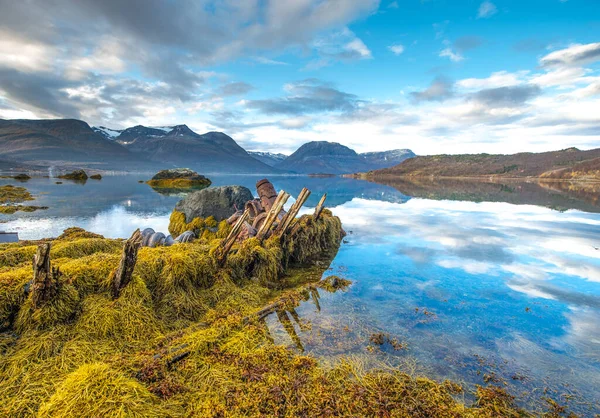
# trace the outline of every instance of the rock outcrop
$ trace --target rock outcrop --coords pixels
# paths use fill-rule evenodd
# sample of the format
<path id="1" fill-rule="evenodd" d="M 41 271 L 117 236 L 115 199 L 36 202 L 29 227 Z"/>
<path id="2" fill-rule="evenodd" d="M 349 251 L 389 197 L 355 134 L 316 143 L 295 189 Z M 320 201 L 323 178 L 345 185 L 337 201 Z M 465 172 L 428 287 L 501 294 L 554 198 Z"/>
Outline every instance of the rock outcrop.
<path id="1" fill-rule="evenodd" d="M 207 187 L 212 183 L 209 179 L 188 168 L 177 168 L 175 169 L 163 170 L 159 172 L 150 180 L 146 183 L 155 188 L 190 188 Z"/>
<path id="2" fill-rule="evenodd" d="M 186 218 L 186 222 L 190 222 L 195 218 L 204 218 L 212 216 L 218 221 L 227 219 L 237 211 L 243 209 L 246 202 L 253 199 L 253 195 L 248 188 L 241 186 L 222 186 L 201 190 L 190 194 L 185 198 L 177 203 L 175 210 L 184 214 Z"/>

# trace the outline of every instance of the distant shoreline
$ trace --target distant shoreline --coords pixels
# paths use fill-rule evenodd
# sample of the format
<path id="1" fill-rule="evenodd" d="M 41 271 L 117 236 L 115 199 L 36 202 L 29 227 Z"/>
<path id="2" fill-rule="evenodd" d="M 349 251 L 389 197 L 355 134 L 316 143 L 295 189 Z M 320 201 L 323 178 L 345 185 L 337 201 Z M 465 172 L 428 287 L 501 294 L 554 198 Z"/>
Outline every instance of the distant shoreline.
<path id="1" fill-rule="evenodd" d="M 600 183 L 600 179 L 580 179 L 574 178 L 568 179 L 552 178 L 535 176 L 519 177 L 485 176 L 447 176 L 425 175 L 370 175 L 367 173 L 356 173 L 354 174 L 350 174 L 342 175 L 342 177 L 351 178 L 362 180 L 374 181 L 381 180 L 395 180 L 393 179 L 405 180 L 463 180 L 496 182 L 500 181 L 521 182 L 525 181 L 555 183 L 563 183 L 567 182 L 574 183 Z"/>

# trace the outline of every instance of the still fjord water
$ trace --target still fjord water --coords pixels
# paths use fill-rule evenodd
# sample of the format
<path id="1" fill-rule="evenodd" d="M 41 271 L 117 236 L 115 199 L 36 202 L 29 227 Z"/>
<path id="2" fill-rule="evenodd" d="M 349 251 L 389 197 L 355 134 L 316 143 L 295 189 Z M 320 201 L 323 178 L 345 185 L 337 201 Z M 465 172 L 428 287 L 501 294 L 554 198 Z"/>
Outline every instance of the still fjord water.
<path id="1" fill-rule="evenodd" d="M 354 281 L 347 292 L 314 295 L 282 322 L 275 314 L 266 319 L 275 342 L 330 361 L 350 356 L 370 367 L 389 363 L 437 379 L 453 379 L 471 386 L 482 383 L 506 386 L 525 403 L 535 406 L 546 395 L 569 403 L 570 407 L 584 415 L 600 413 L 600 247 L 600 205 L 597 194 L 567 193 L 559 187 L 542 188 L 534 184 L 443 184 L 430 188 L 401 185 L 395 187 L 342 178 L 271 177 L 275 187 L 295 195 L 305 186 L 313 191 L 304 211 L 309 212 L 324 192 L 328 193 L 327 205 L 340 217 L 348 234 L 329 271 Z M 110 176 L 83 184 L 67 182 L 58 186 L 53 179 L 35 178 L 24 184 L 37 199 L 30 204 L 49 207 L 47 211 L 0 216 L 0 230 L 18 231 L 22 240 L 57 236 L 69 226 L 79 226 L 107 237 L 128 237 L 135 228 L 149 227 L 166 232 L 171 211 L 182 195 L 163 195 L 138 182 L 144 175 Z M 211 176 L 214 185 L 241 184 L 253 190 L 258 176 Z M 374 344 L 369 338 L 380 331 L 401 343 L 402 348 Z M 0 185 L 15 182 L 0 179 Z"/>

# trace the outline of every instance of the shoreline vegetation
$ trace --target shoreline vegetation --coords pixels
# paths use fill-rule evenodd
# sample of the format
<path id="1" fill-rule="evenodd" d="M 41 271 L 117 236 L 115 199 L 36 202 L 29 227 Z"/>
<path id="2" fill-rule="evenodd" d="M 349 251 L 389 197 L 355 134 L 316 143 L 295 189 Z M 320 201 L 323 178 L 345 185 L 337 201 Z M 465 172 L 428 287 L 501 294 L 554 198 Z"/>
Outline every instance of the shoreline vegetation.
<path id="1" fill-rule="evenodd" d="M 582 151 L 576 148 L 569 148 L 564 150 L 539 153 L 522 153 L 509 155 L 479 154 L 469 154 L 418 156 L 407 160 L 393 167 L 368 172 L 349 175 L 351 177 L 362 179 L 420 178 L 445 179 L 514 179 L 559 181 L 600 182 L 600 149 Z"/>
<path id="2" fill-rule="evenodd" d="M 44 210 L 49 208 L 44 206 L 22 205 L 21 203 L 34 200 L 34 198 L 25 187 L 16 187 L 18 186 L 8 185 L 0 186 L 0 214 L 13 214 L 18 211 L 29 212 L 33 212 L 37 210 Z"/>
<path id="3" fill-rule="evenodd" d="M 465 417 L 523 417 L 534 416 L 516 406 L 514 397 L 498 386 L 477 387 L 473 405 L 460 402 L 464 389 L 452 381 L 437 382 L 397 370 L 364 370 L 359 360 L 347 359 L 332 367 L 324 367 L 315 359 L 274 344 L 262 319 L 273 312 L 284 322 L 294 315 L 294 308 L 320 291 L 333 292 L 345 289 L 351 282 L 334 276 L 319 280 L 334 255 L 340 242 L 341 223 L 325 208 L 320 221 L 304 231 L 304 240 L 313 244 L 309 249 L 298 245 L 296 237 L 287 240 L 274 236 L 260 244 L 255 238 L 242 242 L 223 267 L 218 267 L 215 249 L 230 227 L 223 221 L 215 233 L 207 232 L 195 243 L 157 248 L 141 248 L 130 280 L 115 298 L 112 283 L 124 240 L 107 239 L 75 227 L 56 239 L 0 245 L 0 370 L 5 378 L 0 381 L 0 414 L 7 416 L 180 416 L 224 417 L 245 416 L 366 416 Z M 47 263 L 46 287 L 30 284 L 32 256 Z M 562 406 L 549 401 L 548 418 L 561 416 Z M 39 243 L 48 247 L 45 258 L 40 256 Z M 276 287 L 265 278 L 279 277 Z"/>
<path id="4" fill-rule="evenodd" d="M 169 228 L 174 233 L 192 229 L 198 238 L 188 243 L 153 248 L 141 246 L 141 235 L 138 229 L 129 240 L 111 239 L 77 228 L 69 228 L 59 238 L 0 245 L 0 375 L 0 416 L 131 416 L 135 417 L 346 416 L 482 417 L 527 417 L 535 415 L 518 407 L 516 398 L 493 383 L 467 392 L 459 383 L 436 381 L 397 369 L 365 370 L 359 358 L 349 358 L 328 367 L 313 358 L 274 343 L 264 319 L 274 313 L 295 342 L 292 320 L 297 319 L 296 306 L 312 297 L 317 304 L 320 292 L 343 291 L 351 282 L 332 275 L 321 281 L 340 245 L 344 234 L 340 220 L 323 206 L 324 195 L 314 214 L 285 218 L 269 233 L 235 241 L 237 226 L 245 223 L 243 214 L 233 226 L 226 220 L 218 222 L 213 218 L 188 218 L 174 209 Z M 566 407 L 548 399 L 546 417 L 562 417 Z M 282 224 L 288 233 L 276 234 Z"/>

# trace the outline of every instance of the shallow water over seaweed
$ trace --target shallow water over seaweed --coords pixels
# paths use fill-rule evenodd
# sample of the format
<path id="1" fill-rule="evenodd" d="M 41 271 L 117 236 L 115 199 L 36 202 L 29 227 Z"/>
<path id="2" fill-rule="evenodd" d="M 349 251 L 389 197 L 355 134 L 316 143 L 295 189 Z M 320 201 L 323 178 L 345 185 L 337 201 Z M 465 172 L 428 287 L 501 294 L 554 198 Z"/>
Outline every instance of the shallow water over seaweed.
<path id="1" fill-rule="evenodd" d="M 347 292 L 312 294 L 311 299 L 284 317 L 273 315 L 266 318 L 274 341 L 331 361 L 344 355 L 359 356 L 364 363 L 387 362 L 440 379 L 451 378 L 471 385 L 489 383 L 505 386 L 528 404 L 548 395 L 563 402 L 584 415 L 600 414 L 598 388 L 600 384 L 600 249 L 600 218 L 597 194 L 557 187 L 546 187 L 533 184 L 462 183 L 458 185 L 385 185 L 340 178 L 271 177 L 277 189 L 284 188 L 295 196 L 304 185 L 313 191 L 306 210 L 315 205 L 322 193 L 328 192 L 328 204 L 349 233 L 331 267 L 331 272 L 354 281 Z M 107 176 L 98 182 L 56 184 L 54 179 L 35 178 L 23 184 L 37 198 L 32 204 L 49 207 L 47 211 L 0 216 L 0 229 L 18 231 L 22 239 L 56 236 L 66 227 L 77 226 L 111 237 L 128 237 L 137 226 L 166 231 L 171 210 L 182 195 L 163 195 L 138 182 L 146 176 Z M 247 176 L 213 176 L 213 185 L 242 184 L 252 189 L 257 177 Z M 17 182 L 0 179 L 0 185 Z"/>

